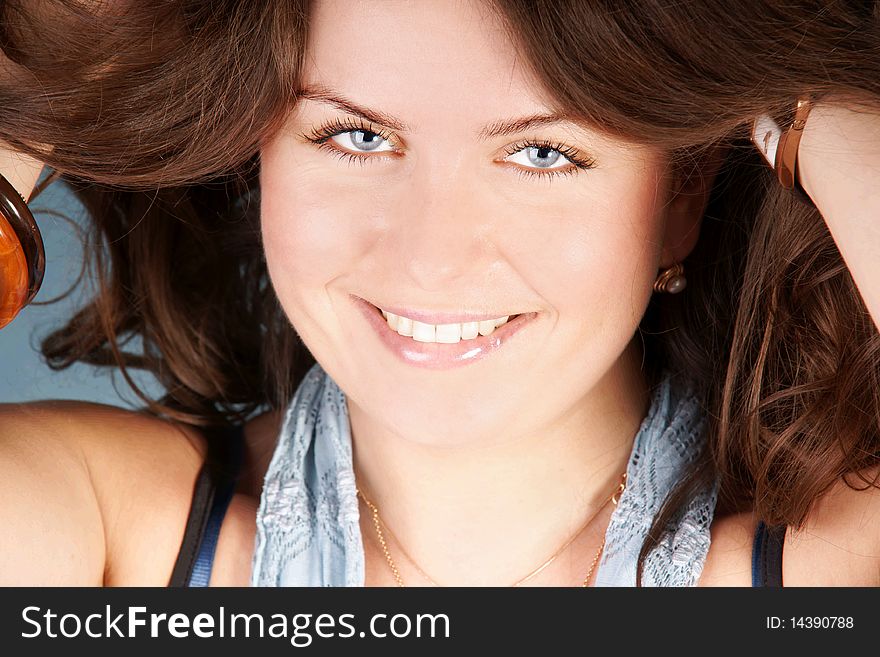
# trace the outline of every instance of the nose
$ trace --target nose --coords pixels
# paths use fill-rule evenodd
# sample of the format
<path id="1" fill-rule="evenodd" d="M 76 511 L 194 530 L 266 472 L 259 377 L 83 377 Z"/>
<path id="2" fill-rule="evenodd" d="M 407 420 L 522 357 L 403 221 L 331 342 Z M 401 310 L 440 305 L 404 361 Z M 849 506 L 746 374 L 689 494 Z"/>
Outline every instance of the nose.
<path id="1" fill-rule="evenodd" d="M 485 213 L 478 210 L 477 193 L 460 175 L 454 180 L 442 181 L 436 177 L 421 176 L 419 180 L 410 179 L 407 191 L 399 197 L 400 201 L 394 213 L 389 229 L 394 235 L 387 241 L 392 248 L 392 256 L 401 270 L 416 287 L 429 292 L 447 289 L 462 290 L 467 285 L 473 285 L 475 277 L 484 275 L 487 264 L 485 258 Z"/>

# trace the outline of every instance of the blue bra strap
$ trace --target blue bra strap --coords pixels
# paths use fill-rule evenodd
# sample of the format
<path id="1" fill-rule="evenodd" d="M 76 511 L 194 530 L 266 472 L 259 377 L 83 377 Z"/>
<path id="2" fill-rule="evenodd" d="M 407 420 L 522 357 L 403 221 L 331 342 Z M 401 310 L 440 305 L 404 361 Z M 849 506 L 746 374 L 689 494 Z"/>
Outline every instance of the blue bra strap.
<path id="1" fill-rule="evenodd" d="M 767 527 L 763 521 L 759 521 L 754 538 L 752 554 L 752 587 L 782 587 L 782 562 L 784 542 L 787 527 L 783 525 Z"/>
<path id="2" fill-rule="evenodd" d="M 228 485 L 223 490 L 217 491 L 199 551 L 194 564 L 189 584 L 190 587 L 207 587 L 210 580 L 216 548 L 223 519 L 234 489 L 234 485 Z"/>
<path id="3" fill-rule="evenodd" d="M 214 471 L 217 479 L 209 514 L 192 569 L 192 573 L 188 583 L 189 587 L 207 587 L 210 580 L 217 543 L 225 514 L 235 489 L 242 458 L 244 437 L 242 427 L 237 426 L 227 438 L 228 442 L 220 451 L 222 455 Z"/>

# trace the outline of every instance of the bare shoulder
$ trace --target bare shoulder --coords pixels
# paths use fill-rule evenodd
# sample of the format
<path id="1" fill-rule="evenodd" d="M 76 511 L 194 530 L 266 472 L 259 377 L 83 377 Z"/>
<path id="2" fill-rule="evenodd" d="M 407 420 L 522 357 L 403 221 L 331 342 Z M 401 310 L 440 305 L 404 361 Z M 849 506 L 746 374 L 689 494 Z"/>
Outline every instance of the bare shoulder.
<path id="1" fill-rule="evenodd" d="M 803 528 L 797 531 L 789 527 L 784 548 L 783 579 L 785 586 L 880 586 L 880 491 L 876 485 L 857 490 L 866 486 L 854 473 L 845 477 L 856 489 L 852 488 L 841 478 L 816 503 Z M 869 481 L 874 481 L 880 472 L 880 465 L 861 473 Z"/>
<path id="2" fill-rule="evenodd" d="M 711 526 L 711 537 L 709 549 L 699 581 L 698 586 L 751 586 L 751 553 L 754 534 L 757 523 L 751 512 L 742 512 L 723 516 L 716 516 Z"/>
<path id="3" fill-rule="evenodd" d="M 857 489 L 851 488 L 842 477 L 815 503 L 804 526 L 799 530 L 789 527 L 785 539 L 783 551 L 783 586 L 880 586 L 880 490 L 875 486 L 866 486 L 855 474 L 846 477 Z M 699 586 L 751 586 L 751 558 L 757 519 L 751 511 L 717 517 L 712 524 L 710 548 L 700 580 Z M 862 473 L 867 481 L 873 481 L 880 472 L 880 465 Z"/>
<path id="4" fill-rule="evenodd" d="M 20 404 L 0 404 L 0 502 L 0 523 L 9 541 L 0 540 L 0 568 L 4 584 L 164 585 L 168 581 L 180 545 L 196 477 L 206 449 L 205 440 L 196 429 L 121 408 L 79 401 L 43 401 Z"/>

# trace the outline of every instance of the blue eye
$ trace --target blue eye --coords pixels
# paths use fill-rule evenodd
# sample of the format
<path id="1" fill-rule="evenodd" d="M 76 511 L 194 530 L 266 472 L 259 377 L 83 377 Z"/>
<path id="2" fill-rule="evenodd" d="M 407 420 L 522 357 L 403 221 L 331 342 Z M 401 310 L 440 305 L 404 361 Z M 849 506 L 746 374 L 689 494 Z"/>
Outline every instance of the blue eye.
<path id="1" fill-rule="evenodd" d="M 328 139 L 332 139 L 345 148 L 356 151 L 360 150 L 366 152 L 384 152 L 394 150 L 390 146 L 386 149 L 378 150 L 383 141 L 388 141 L 379 134 L 368 130 L 359 129 L 357 130 L 351 130 L 328 136 Z"/>
<path id="2" fill-rule="evenodd" d="M 506 150 L 507 156 L 504 160 L 516 165 L 517 172 L 528 177 L 533 176 L 570 175 L 582 170 L 587 170 L 595 167 L 595 161 L 591 158 L 587 158 L 581 155 L 578 150 L 561 143 L 555 143 L 542 140 L 525 140 L 512 145 Z M 561 161 L 562 166 L 553 166 Z"/>
<path id="3" fill-rule="evenodd" d="M 525 155 L 525 161 L 521 161 L 517 162 L 512 159 L 507 160 L 526 166 L 532 165 L 538 168 L 547 168 L 551 167 L 561 158 L 567 162 L 569 161 L 557 150 L 544 146 L 528 146 L 513 154 L 514 156 L 521 155 Z"/>
<path id="4" fill-rule="evenodd" d="M 383 153 L 400 154 L 393 144 L 393 136 L 363 120 L 336 119 L 319 127 L 310 135 L 301 135 L 308 141 L 336 157 L 363 164 L 372 158 L 371 153 Z M 505 157 L 502 161 L 511 163 L 516 173 L 526 177 L 546 177 L 571 174 L 596 167 L 594 159 L 582 156 L 577 149 L 563 144 L 537 139 L 521 141 L 507 148 Z"/>
<path id="5" fill-rule="evenodd" d="M 310 135 L 302 135 L 305 139 L 323 149 L 335 151 L 339 154 L 359 157 L 358 153 L 385 152 L 393 152 L 394 148 L 390 144 L 391 136 L 381 129 L 368 124 L 362 120 L 344 120 L 336 119 L 320 126 Z M 343 151 L 327 144 L 329 140 L 347 150 Z M 388 142 L 388 148 L 380 149 L 382 142 Z"/>

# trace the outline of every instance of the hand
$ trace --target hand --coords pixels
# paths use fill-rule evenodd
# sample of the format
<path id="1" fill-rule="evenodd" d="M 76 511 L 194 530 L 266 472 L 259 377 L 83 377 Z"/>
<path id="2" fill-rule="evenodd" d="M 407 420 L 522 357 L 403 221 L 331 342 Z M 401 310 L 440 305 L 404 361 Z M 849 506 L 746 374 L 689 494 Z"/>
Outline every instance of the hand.
<path id="1" fill-rule="evenodd" d="M 43 163 L 28 155 L 18 153 L 5 143 L 0 142 L 0 172 L 13 186 L 27 202 L 35 186 L 43 167 Z M 18 68 L 0 49 L 0 75 L 5 81 Z"/>
<path id="2" fill-rule="evenodd" d="M 878 178 L 880 174 L 880 100 L 873 111 L 858 107 L 851 99 L 839 96 L 823 98 L 814 104 L 806 123 L 801 139 L 798 156 L 798 173 L 801 184 L 814 201 L 817 194 L 831 185 L 833 180 L 846 181 L 848 189 L 860 190 L 866 196 L 876 195 L 878 188 Z"/>
<path id="3" fill-rule="evenodd" d="M 0 173 L 8 180 L 24 199 L 28 200 L 36 184 L 44 165 L 39 161 L 29 156 L 14 151 L 4 145 L 0 144 Z"/>
<path id="4" fill-rule="evenodd" d="M 807 120 L 799 147 L 798 168 L 801 185 L 813 201 L 827 225 L 876 326 L 880 329 L 880 99 L 874 100 L 873 108 L 855 103 L 849 98 L 824 98 L 815 104 Z"/>

